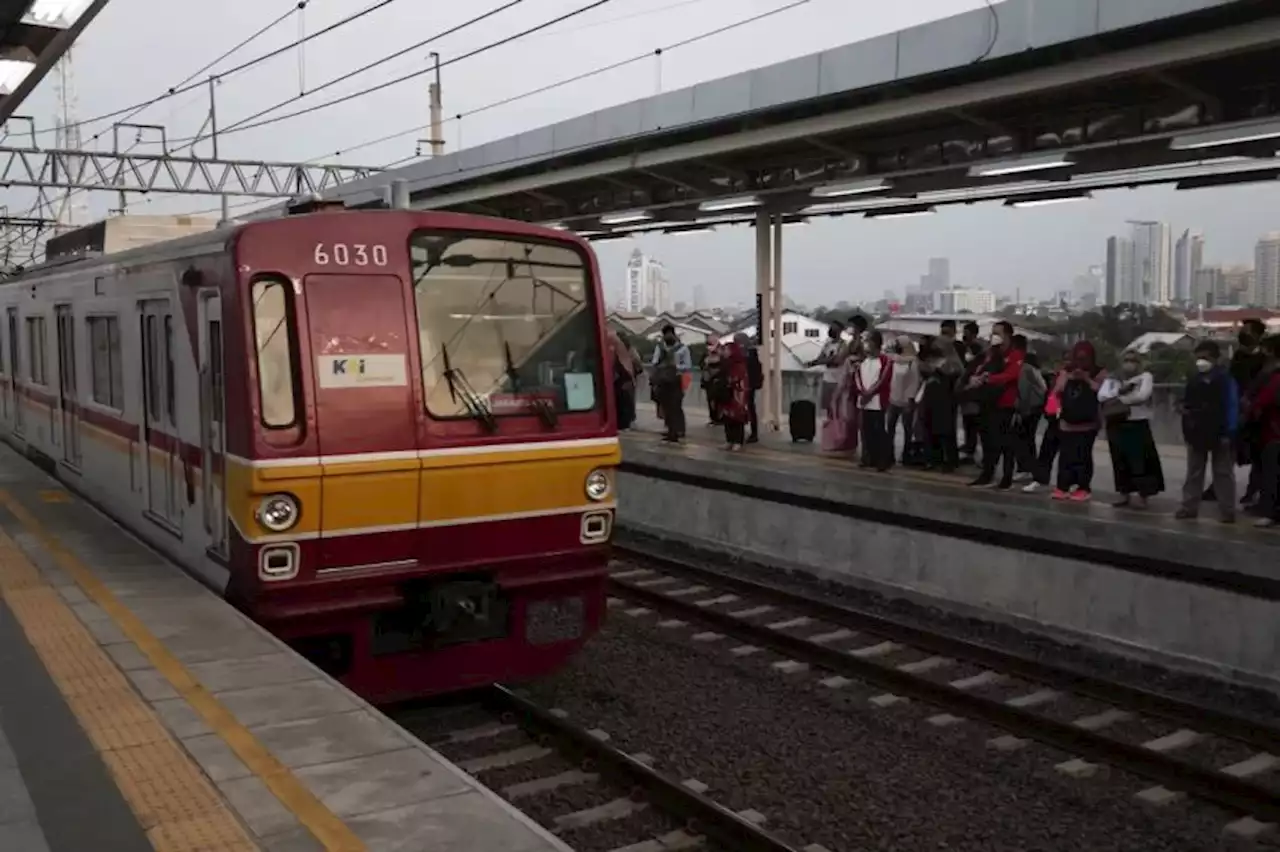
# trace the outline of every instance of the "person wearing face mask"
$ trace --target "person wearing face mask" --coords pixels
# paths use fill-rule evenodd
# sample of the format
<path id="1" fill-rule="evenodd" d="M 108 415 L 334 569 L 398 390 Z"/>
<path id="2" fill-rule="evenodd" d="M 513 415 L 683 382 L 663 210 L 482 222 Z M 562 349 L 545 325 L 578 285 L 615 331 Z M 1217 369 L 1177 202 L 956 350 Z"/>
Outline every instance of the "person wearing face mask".
<path id="1" fill-rule="evenodd" d="M 1266 332 L 1266 325 L 1260 319 L 1252 318 L 1244 321 L 1237 339 L 1238 346 L 1232 355 L 1229 370 L 1241 393 L 1241 415 L 1247 415 L 1250 409 L 1250 401 L 1261 389 L 1261 379 L 1267 357 L 1260 344 Z M 1260 458 L 1263 446 L 1260 424 L 1248 417 L 1243 416 L 1236 444 L 1236 462 L 1238 466 L 1250 465 L 1250 473 L 1245 494 L 1240 504 L 1251 508 L 1260 494 L 1260 465 L 1254 463 Z M 1214 499 L 1210 493 L 1205 499 Z"/>
<path id="2" fill-rule="evenodd" d="M 684 379 L 692 374 L 692 359 L 688 347 L 679 340 L 673 325 L 667 324 L 662 328 L 662 335 L 654 351 L 651 363 L 655 396 L 662 409 L 666 430 L 663 440 L 669 443 L 678 443 L 685 434 L 685 417 L 683 409 Z"/>
<path id="3" fill-rule="evenodd" d="M 863 447 L 861 468 L 873 468 L 884 473 L 893 466 L 894 458 L 893 445 L 886 429 L 886 413 L 888 409 L 891 389 L 892 365 L 890 359 L 881 352 L 883 341 L 881 333 L 874 330 L 867 335 L 864 356 L 854 372 L 854 390 L 861 414 L 861 436 Z"/>
<path id="4" fill-rule="evenodd" d="M 960 463 L 956 437 L 956 422 L 955 383 L 957 374 L 945 372 L 950 343 L 940 338 L 933 348 L 925 350 L 921 366 L 923 384 L 917 409 L 919 429 L 927 448 L 926 468 L 939 470 L 944 473 L 953 473 Z M 954 360 L 954 349 L 949 354 Z"/>
<path id="5" fill-rule="evenodd" d="M 1098 393 L 1106 377 L 1105 371 L 1098 365 L 1094 346 L 1089 341 L 1079 341 L 1073 346 L 1069 366 L 1057 375 L 1052 393 L 1057 399 L 1058 423 L 1058 463 L 1057 486 L 1051 495 L 1053 499 L 1087 503 L 1091 498 L 1091 485 L 1094 472 L 1093 449 L 1102 423 Z"/>
<path id="6" fill-rule="evenodd" d="M 1182 504 L 1175 516 L 1182 521 L 1197 518 L 1203 497 L 1207 467 L 1212 466 L 1213 492 L 1218 504 L 1221 522 L 1229 524 L 1235 522 L 1235 498 L 1234 443 L 1240 415 L 1238 386 L 1228 370 L 1219 365 L 1220 349 L 1214 341 L 1202 341 L 1195 349 L 1195 372 L 1187 381 L 1182 406 L 1182 431 L 1187 450 L 1187 472 L 1182 495 Z"/>
<path id="7" fill-rule="evenodd" d="M 976 322 L 965 322 L 957 351 L 963 369 L 958 388 L 959 394 L 958 407 L 964 430 L 964 441 L 959 453 L 962 463 L 973 464 L 980 437 L 983 431 L 981 403 L 970 390 L 972 380 L 982 366 L 986 355 L 985 347 L 979 337 L 980 331 Z M 950 328 L 954 335 L 954 322 Z"/>
<path id="8" fill-rule="evenodd" d="M 994 485 L 1001 490 L 1012 488 L 1015 464 L 1016 434 L 1014 421 L 1018 399 L 1018 386 L 1025 354 L 1012 346 L 1013 331 L 1011 324 L 1001 321 L 994 325 L 987 358 L 971 382 L 971 389 L 978 397 L 982 411 L 983 430 L 982 439 L 982 470 L 977 479 L 970 483 L 970 487 L 980 488 Z M 996 467 L 1002 462 L 1002 471 L 999 483 L 995 482 Z"/>
<path id="9" fill-rule="evenodd" d="M 1107 422 L 1107 436 L 1116 490 L 1121 497 L 1113 505 L 1118 508 L 1125 507 L 1146 508 L 1149 497 L 1163 492 L 1165 486 L 1161 463 L 1150 425 L 1152 414 L 1151 401 L 1154 385 L 1152 374 L 1144 368 L 1141 354 L 1127 351 L 1123 356 L 1118 386 L 1113 401 L 1103 403 L 1103 415 Z"/>
<path id="10" fill-rule="evenodd" d="M 890 357 L 892 373 L 890 384 L 889 408 L 886 429 L 891 447 L 896 439 L 897 426 L 901 422 L 903 435 L 903 448 L 902 461 L 906 463 L 911 454 L 915 433 L 916 398 L 919 393 L 921 381 L 919 361 L 915 347 L 908 337 L 897 338 L 893 352 Z"/>

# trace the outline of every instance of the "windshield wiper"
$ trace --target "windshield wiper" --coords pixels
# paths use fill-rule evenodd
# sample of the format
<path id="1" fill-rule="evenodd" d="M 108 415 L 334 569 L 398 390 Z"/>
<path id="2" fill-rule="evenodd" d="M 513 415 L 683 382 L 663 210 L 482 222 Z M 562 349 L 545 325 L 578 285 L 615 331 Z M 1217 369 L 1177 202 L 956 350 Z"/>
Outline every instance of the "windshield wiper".
<path id="1" fill-rule="evenodd" d="M 529 399 L 529 406 L 534 409 L 545 428 L 553 430 L 558 426 L 558 418 L 554 405 L 541 396 L 534 396 Z M 519 395 L 521 384 L 518 371 L 515 365 L 509 343 L 503 342 L 506 371 L 513 394 Z"/>
<path id="2" fill-rule="evenodd" d="M 442 344 L 441 352 L 444 368 L 443 375 L 448 384 L 452 401 L 457 402 L 460 397 L 470 416 L 479 422 L 491 433 L 496 431 L 497 427 L 496 419 L 483 400 L 466 379 L 460 368 L 451 367 L 446 345 Z"/>

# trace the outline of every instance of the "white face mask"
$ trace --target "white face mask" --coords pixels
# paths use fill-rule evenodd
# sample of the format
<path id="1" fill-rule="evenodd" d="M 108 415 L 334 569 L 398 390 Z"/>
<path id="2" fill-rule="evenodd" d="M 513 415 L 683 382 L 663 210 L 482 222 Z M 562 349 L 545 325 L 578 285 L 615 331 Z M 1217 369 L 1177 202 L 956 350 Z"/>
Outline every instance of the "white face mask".
<path id="1" fill-rule="evenodd" d="M 990 340 L 991 344 L 994 346 L 1001 346 L 1004 341 L 1002 336 L 998 335 L 993 335 Z"/>
<path id="2" fill-rule="evenodd" d="M 1202 358 L 1196 360 L 1195 365 L 1198 371 L 1202 373 L 1210 370 L 1213 366 L 1211 361 Z"/>

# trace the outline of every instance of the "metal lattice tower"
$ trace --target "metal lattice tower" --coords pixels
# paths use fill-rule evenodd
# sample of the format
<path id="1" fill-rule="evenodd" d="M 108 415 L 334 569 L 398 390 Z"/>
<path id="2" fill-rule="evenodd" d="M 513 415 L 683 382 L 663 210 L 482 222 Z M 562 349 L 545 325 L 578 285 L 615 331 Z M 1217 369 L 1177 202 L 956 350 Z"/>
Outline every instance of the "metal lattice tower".
<path id="1" fill-rule="evenodd" d="M 78 100 L 75 89 L 72 52 L 69 48 L 57 65 L 57 95 L 58 111 L 54 119 L 56 140 L 54 148 L 66 151 L 81 150 L 82 140 L 78 118 Z M 56 233 L 60 233 L 73 228 L 83 220 L 88 211 L 87 192 L 70 190 L 60 196 L 54 216 Z"/>

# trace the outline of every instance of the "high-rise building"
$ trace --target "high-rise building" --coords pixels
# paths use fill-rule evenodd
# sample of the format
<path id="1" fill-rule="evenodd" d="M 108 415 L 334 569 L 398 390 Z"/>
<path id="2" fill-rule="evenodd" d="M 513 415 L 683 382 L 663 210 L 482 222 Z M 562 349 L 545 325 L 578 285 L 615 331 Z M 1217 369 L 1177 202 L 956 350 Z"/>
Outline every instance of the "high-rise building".
<path id="1" fill-rule="evenodd" d="M 706 309 L 709 305 L 707 299 L 705 286 L 701 284 L 695 284 L 692 291 L 693 305 L 694 310 L 701 310 Z"/>
<path id="2" fill-rule="evenodd" d="M 1110 237 L 1107 242 L 1107 249 L 1105 269 L 1105 304 L 1112 306 L 1135 301 L 1136 293 L 1134 285 L 1134 245 L 1132 241 L 1123 237 Z"/>
<path id="3" fill-rule="evenodd" d="M 1232 266 L 1223 269 L 1219 296 L 1215 301 L 1215 305 L 1252 305 L 1256 306 L 1261 304 L 1259 290 L 1257 286 L 1257 278 L 1255 270 L 1246 266 Z"/>
<path id="4" fill-rule="evenodd" d="M 623 310 L 634 312 L 647 311 L 657 313 L 671 311 L 673 307 L 670 290 L 670 283 L 665 268 L 661 262 L 635 249 L 628 260 Z"/>
<path id="5" fill-rule="evenodd" d="M 1177 304 L 1193 303 L 1192 291 L 1199 271 L 1203 263 L 1203 254 L 1204 240 L 1201 234 L 1186 230 L 1177 240 L 1174 251 L 1174 260 L 1172 301 Z"/>
<path id="6" fill-rule="evenodd" d="M 1225 290 L 1223 282 L 1223 270 L 1218 267 L 1209 266 L 1198 269 L 1193 286 L 1190 305 L 1207 308 L 1222 307 Z"/>
<path id="7" fill-rule="evenodd" d="M 950 289 L 933 293 L 934 310 L 938 313 L 945 314 L 957 314 L 963 312 L 967 312 L 975 314 L 988 314 L 996 311 L 996 297 L 994 293 L 987 290 L 973 289 Z"/>
<path id="8" fill-rule="evenodd" d="M 931 294 L 950 289 L 950 266 L 948 258 L 931 258 L 928 263 L 929 271 L 920 278 L 920 291 L 925 294 Z"/>
<path id="9" fill-rule="evenodd" d="M 1170 266 L 1171 246 L 1171 229 L 1166 223 L 1148 221 L 1131 221 L 1133 250 L 1133 280 L 1136 291 L 1135 298 L 1128 300 L 1142 304 L 1168 305 L 1172 302 L 1172 278 Z"/>
<path id="10" fill-rule="evenodd" d="M 1258 241 L 1255 250 L 1255 271 L 1253 300 L 1251 303 L 1261 307 L 1272 308 L 1280 307 L 1280 232 L 1267 234 Z"/>

